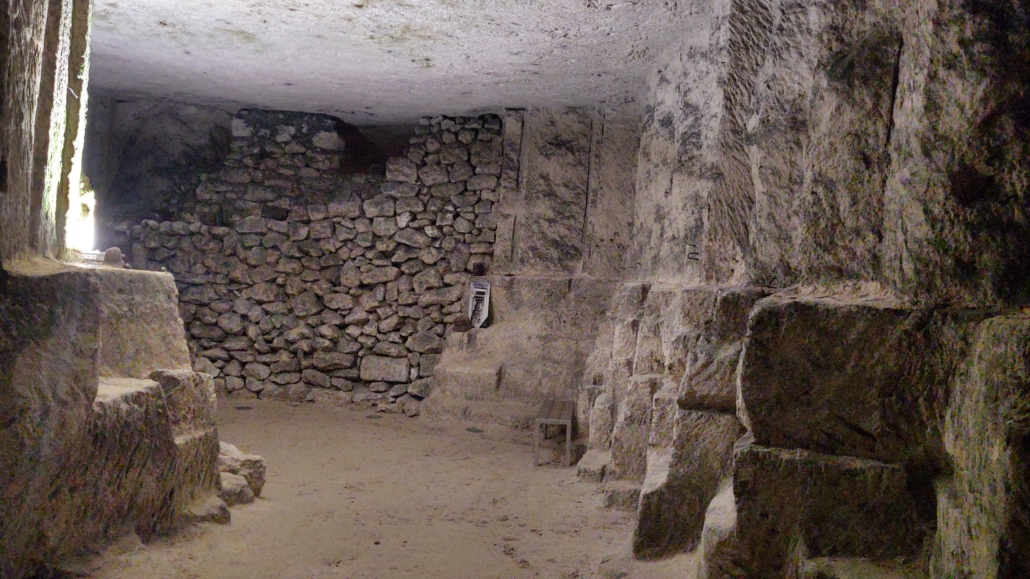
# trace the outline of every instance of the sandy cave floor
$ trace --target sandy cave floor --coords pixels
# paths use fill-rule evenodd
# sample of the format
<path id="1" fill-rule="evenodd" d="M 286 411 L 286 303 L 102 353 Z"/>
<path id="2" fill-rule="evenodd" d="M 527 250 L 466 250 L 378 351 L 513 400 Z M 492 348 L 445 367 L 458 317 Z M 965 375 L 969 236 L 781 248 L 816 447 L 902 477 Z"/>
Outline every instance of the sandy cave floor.
<path id="1" fill-rule="evenodd" d="M 469 423 L 436 423 L 394 415 L 376 415 L 367 411 L 251 401 L 221 401 L 219 413 L 220 438 L 266 458 L 268 477 L 262 496 L 255 504 L 233 508 L 230 526 L 202 525 L 141 548 L 111 549 L 93 563 L 91 576 L 98 579 L 373 578 L 602 578 L 661 579 L 686 576 L 694 561 L 687 556 L 656 563 L 638 563 L 627 558 L 633 518 L 627 513 L 604 509 L 600 486 L 579 481 L 573 468 L 554 466 L 532 467 L 531 434 L 482 425 L 482 433 L 468 432 Z"/>

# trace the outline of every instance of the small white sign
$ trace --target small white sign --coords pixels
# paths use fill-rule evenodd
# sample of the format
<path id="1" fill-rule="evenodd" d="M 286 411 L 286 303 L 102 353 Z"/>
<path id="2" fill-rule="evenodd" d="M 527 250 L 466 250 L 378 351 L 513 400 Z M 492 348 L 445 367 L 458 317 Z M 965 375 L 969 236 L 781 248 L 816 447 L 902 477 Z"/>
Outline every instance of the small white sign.
<path id="1" fill-rule="evenodd" d="M 469 302 L 469 319 L 474 328 L 482 328 L 486 321 L 489 313 L 490 295 L 490 284 L 487 282 L 473 282 L 470 289 Z"/>

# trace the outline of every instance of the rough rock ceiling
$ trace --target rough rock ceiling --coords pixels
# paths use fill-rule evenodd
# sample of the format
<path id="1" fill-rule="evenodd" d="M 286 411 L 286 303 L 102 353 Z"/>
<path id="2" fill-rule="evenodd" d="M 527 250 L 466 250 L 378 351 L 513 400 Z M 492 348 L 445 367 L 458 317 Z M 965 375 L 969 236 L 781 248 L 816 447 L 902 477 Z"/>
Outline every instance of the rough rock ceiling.
<path id="1" fill-rule="evenodd" d="M 156 97 L 199 103 L 328 112 L 360 125 L 406 124 L 423 115 L 469 112 L 501 106 L 586 104 L 635 97 L 654 57 L 676 37 L 687 32 L 687 18 L 673 0 L 96 0 L 91 86 L 120 95 Z"/>

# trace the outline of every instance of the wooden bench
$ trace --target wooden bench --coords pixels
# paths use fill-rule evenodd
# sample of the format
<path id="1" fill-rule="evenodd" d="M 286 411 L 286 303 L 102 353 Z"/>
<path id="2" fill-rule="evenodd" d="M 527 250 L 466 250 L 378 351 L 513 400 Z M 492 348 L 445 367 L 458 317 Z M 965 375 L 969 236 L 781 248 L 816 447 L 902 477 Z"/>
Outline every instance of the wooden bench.
<path id="1" fill-rule="evenodd" d="M 539 451 L 540 445 L 546 435 L 546 426 L 551 425 L 565 426 L 566 436 L 565 459 L 564 466 L 571 466 L 572 431 L 575 410 L 574 403 L 570 401 L 552 400 L 545 400 L 536 416 L 534 424 L 535 433 L 535 442 L 534 457 L 535 465 L 539 467 Z"/>

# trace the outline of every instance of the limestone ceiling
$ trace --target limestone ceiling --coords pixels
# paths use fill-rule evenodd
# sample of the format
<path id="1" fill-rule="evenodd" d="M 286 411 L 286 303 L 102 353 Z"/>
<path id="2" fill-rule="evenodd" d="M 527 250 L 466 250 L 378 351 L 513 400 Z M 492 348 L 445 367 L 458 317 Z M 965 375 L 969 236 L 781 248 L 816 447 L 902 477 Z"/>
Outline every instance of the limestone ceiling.
<path id="1" fill-rule="evenodd" d="M 91 87 L 126 96 L 159 97 L 190 102 L 332 113 L 358 125 L 407 124 L 421 115 L 470 112 L 503 106 L 582 104 L 636 96 L 655 56 L 675 37 L 685 32 L 685 18 L 672 0 L 96 0 Z"/>

